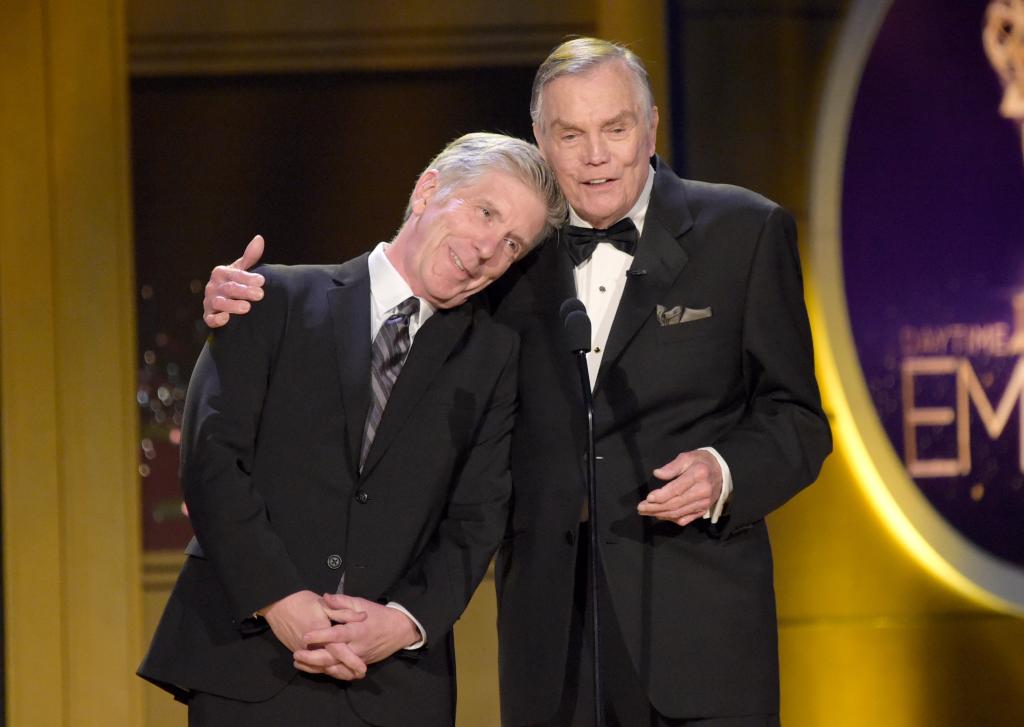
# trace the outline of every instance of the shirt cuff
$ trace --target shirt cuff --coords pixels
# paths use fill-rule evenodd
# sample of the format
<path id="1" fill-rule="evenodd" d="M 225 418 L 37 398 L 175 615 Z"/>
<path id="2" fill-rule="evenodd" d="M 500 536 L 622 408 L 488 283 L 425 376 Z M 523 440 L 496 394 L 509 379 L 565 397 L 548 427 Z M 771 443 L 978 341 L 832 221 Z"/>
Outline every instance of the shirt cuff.
<path id="1" fill-rule="evenodd" d="M 727 504 L 733 489 L 733 483 L 729 466 L 718 452 L 712 447 L 704 447 L 699 449 L 709 452 L 717 461 L 722 471 L 722 488 L 720 496 L 714 506 L 705 512 L 702 517 L 710 520 L 712 524 L 717 524 Z"/>
<path id="2" fill-rule="evenodd" d="M 403 648 L 403 650 L 416 650 L 421 648 L 426 644 L 427 636 L 424 628 L 421 624 L 410 612 L 401 605 L 396 602 L 391 601 L 386 604 L 387 608 L 392 608 L 399 611 L 408 617 L 413 623 L 417 629 L 421 637 L 419 641 L 409 646 Z"/>

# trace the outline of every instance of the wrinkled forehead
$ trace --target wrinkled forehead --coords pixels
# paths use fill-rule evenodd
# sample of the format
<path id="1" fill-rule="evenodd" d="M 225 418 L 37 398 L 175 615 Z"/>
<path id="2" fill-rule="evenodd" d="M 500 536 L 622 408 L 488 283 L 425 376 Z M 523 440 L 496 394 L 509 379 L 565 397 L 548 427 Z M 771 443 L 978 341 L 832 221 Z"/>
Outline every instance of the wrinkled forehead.
<path id="1" fill-rule="evenodd" d="M 502 201 L 509 195 L 501 190 L 509 190 L 509 183 L 516 183 L 525 186 L 519 178 L 499 165 L 495 164 L 470 169 L 442 171 L 439 178 L 441 189 L 441 197 L 476 197 L 485 193 Z"/>
<path id="2" fill-rule="evenodd" d="M 471 176 L 456 180 L 444 190 L 445 196 L 462 198 L 490 204 L 501 216 L 523 215 L 539 207 L 543 210 L 545 206 L 544 195 L 531 182 L 520 175 L 496 165 L 478 171 Z"/>
<path id="3" fill-rule="evenodd" d="M 622 59 L 612 58 L 589 65 L 584 68 L 556 75 L 549 79 L 540 90 L 540 109 L 542 117 L 549 119 L 552 104 L 544 102 L 551 98 L 554 87 L 560 94 L 572 96 L 578 93 L 581 85 L 599 80 L 609 85 L 609 93 L 615 87 L 619 88 L 626 87 L 636 110 L 642 115 L 646 115 L 649 111 L 648 95 L 644 81 L 638 77 Z"/>

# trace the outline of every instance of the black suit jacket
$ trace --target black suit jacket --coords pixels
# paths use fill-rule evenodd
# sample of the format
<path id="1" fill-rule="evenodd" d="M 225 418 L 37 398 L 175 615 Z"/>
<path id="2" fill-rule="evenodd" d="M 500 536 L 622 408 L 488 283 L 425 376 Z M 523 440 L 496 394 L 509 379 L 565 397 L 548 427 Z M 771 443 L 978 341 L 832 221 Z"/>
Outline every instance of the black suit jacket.
<path id="1" fill-rule="evenodd" d="M 264 701 L 297 676 L 290 654 L 266 628 L 253 630 L 252 612 L 296 591 L 334 592 L 344 571 L 346 594 L 401 603 L 424 625 L 429 641 L 423 650 L 400 653 L 370 668 L 365 680 L 339 685 L 365 720 L 381 725 L 447 725 L 454 720 L 454 685 L 451 629 L 483 575 L 505 527 L 509 489 L 508 456 L 516 387 L 517 337 L 472 303 L 433 315 L 419 331 L 389 401 L 361 475 L 357 466 L 369 394 L 369 279 L 365 255 L 340 266 L 264 267 L 266 300 L 212 335 L 198 361 L 189 387 L 183 436 L 182 483 L 198 542 L 194 542 L 139 674 L 173 691 L 197 690 L 244 701 Z"/>
<path id="2" fill-rule="evenodd" d="M 616 617 L 636 669 L 658 711 L 670 717 L 702 717 L 778 712 L 777 641 L 771 554 L 763 518 L 815 478 L 832 442 L 814 376 L 811 338 L 803 298 L 795 228 L 792 218 L 771 201 L 739 188 L 681 180 L 658 161 L 645 227 L 608 340 L 594 392 L 601 553 Z M 557 238 L 544 245 L 494 286 L 495 315 L 521 335 L 519 406 L 512 448 L 513 503 L 509 531 L 497 557 L 502 713 L 508 725 L 540 722 L 555 713 L 562 687 L 567 654 L 577 527 L 585 492 L 584 425 L 578 375 L 564 342 L 557 309 L 575 293 L 572 262 Z M 702 519 L 683 528 L 637 515 L 636 506 L 659 482 L 650 473 L 680 452 L 713 445 L 730 466 L 735 486 L 726 516 L 715 527 Z M 660 326 L 655 313 L 657 305 L 712 309 L 710 317 L 676 325 Z"/>

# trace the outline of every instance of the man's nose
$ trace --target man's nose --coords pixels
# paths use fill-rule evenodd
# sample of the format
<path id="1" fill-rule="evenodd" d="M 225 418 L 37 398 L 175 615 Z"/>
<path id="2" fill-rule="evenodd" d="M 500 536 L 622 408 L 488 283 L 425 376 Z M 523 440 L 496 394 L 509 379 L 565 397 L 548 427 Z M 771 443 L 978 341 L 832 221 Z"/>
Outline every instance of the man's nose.
<path id="1" fill-rule="evenodd" d="M 606 142 L 601 134 L 596 134 L 588 137 L 584 149 L 586 163 L 593 165 L 598 165 L 608 161 L 608 148 Z"/>
<path id="2" fill-rule="evenodd" d="M 478 236 L 475 241 L 474 247 L 481 263 L 484 263 L 494 257 L 503 241 L 503 236 L 496 233 L 485 233 Z"/>

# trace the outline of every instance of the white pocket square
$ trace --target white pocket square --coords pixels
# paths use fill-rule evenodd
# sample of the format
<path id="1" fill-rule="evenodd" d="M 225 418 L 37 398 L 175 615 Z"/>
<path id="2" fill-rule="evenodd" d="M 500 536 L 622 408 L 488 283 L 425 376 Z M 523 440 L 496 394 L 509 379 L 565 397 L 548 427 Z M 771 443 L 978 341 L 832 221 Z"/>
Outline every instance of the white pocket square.
<path id="1" fill-rule="evenodd" d="M 659 325 L 664 326 L 675 325 L 711 317 L 712 312 L 710 307 L 696 309 L 687 307 L 685 309 L 681 306 L 675 306 L 669 309 L 660 304 L 656 306 L 656 315 Z"/>
<path id="2" fill-rule="evenodd" d="M 710 318 L 712 315 L 712 310 L 710 306 L 709 307 L 699 308 L 685 308 L 682 315 L 680 322 L 685 323 L 706 318 Z"/>

